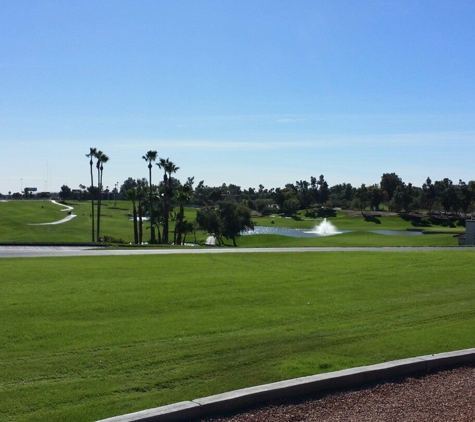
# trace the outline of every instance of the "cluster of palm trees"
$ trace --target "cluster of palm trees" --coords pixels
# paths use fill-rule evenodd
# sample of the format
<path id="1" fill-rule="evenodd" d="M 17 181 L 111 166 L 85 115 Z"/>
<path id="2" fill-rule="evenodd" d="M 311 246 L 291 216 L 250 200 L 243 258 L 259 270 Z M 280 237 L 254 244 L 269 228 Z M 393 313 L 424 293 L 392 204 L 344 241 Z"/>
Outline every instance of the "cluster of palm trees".
<path id="1" fill-rule="evenodd" d="M 90 187 L 91 201 L 91 212 L 92 232 L 91 230 L 92 238 L 92 242 L 100 241 L 100 229 L 101 205 L 103 186 L 102 182 L 103 178 L 103 164 L 108 163 L 109 157 L 101 151 L 96 148 L 91 147 L 90 152 L 85 156 L 89 158 L 91 183 Z M 94 210 L 94 192 L 97 191 L 97 223 L 95 228 Z M 94 160 L 96 160 L 95 164 L 97 171 L 97 190 L 94 186 L 93 170 Z M 96 238 L 95 235 L 95 230 L 96 228 Z"/>
<path id="2" fill-rule="evenodd" d="M 174 214 L 175 220 L 175 229 L 173 242 L 180 244 L 184 241 L 186 234 L 193 230 L 193 224 L 184 220 L 184 204 L 188 202 L 193 194 L 193 188 L 194 178 L 189 178 L 185 184 L 177 186 L 176 180 L 171 177 L 180 168 L 167 158 L 158 158 L 157 151 L 151 150 L 141 157 L 148 163 L 149 176 L 147 189 L 147 180 L 143 179 L 135 187 L 128 189 L 125 193 L 125 197 L 132 202 L 133 208 L 134 234 L 134 241 L 138 244 L 143 243 L 143 226 L 142 222 L 147 208 L 150 225 L 150 243 L 169 243 L 169 226 L 170 216 Z M 101 205 L 103 186 L 103 165 L 109 160 L 108 156 L 96 148 L 91 147 L 89 153 L 85 156 L 89 158 L 91 183 L 90 187 L 91 201 L 92 242 L 101 241 L 100 233 Z M 153 163 L 158 160 L 156 164 L 163 172 L 163 182 L 158 186 L 152 185 L 152 173 Z M 173 205 L 174 201 L 179 203 L 179 213 L 173 213 Z M 94 186 L 94 174 L 93 170 L 94 164 L 97 170 L 97 187 Z M 160 225 L 164 228 L 161 234 L 159 229 Z M 95 211 L 97 212 L 97 218 L 95 222 Z M 95 210 L 95 203 L 97 204 L 97 210 Z"/>
<path id="3" fill-rule="evenodd" d="M 148 190 L 146 178 L 139 181 L 135 187 L 128 189 L 125 193 L 125 197 L 132 202 L 133 208 L 134 236 L 134 241 L 137 245 L 143 243 L 143 222 L 144 208 L 148 209 L 149 224 L 150 232 L 150 243 L 159 243 L 168 244 L 170 241 L 169 237 L 170 215 L 175 214 L 175 230 L 173 240 L 174 243 L 181 244 L 184 240 L 184 236 L 189 232 L 193 230 L 193 226 L 188 222 L 184 220 L 184 204 L 189 201 L 193 193 L 193 184 L 194 178 L 189 178 L 185 184 L 177 186 L 175 179 L 172 178 L 172 174 L 176 173 L 179 169 L 169 158 L 158 158 L 157 151 L 151 150 L 141 157 L 148 163 Z M 163 172 L 163 182 L 158 186 L 152 184 L 152 173 L 153 163 L 158 160 L 156 164 Z M 178 202 L 180 206 L 178 214 L 173 213 L 173 202 Z M 161 234 L 159 229 L 160 224 L 164 228 Z M 148 201 L 145 199 L 148 195 Z"/>
<path id="4" fill-rule="evenodd" d="M 163 202 L 163 230 L 162 243 L 169 243 L 169 217 L 171 209 L 172 204 L 171 203 L 173 196 L 172 183 L 172 179 L 171 174 L 176 172 L 179 168 L 172 162 L 168 158 L 166 159 L 160 158 L 160 162 L 156 164 L 159 168 L 164 170 L 163 183 L 163 194 L 162 198 Z"/>

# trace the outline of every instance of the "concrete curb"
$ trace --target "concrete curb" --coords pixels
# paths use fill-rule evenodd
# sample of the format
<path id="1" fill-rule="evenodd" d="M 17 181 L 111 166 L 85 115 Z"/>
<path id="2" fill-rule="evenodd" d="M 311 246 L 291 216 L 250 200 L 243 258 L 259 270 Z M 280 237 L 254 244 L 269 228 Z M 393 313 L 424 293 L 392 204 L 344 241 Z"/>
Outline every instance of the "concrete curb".
<path id="1" fill-rule="evenodd" d="M 235 412 L 241 409 L 278 399 L 301 396 L 356 387 L 371 382 L 380 381 L 402 376 L 433 371 L 443 368 L 475 362 L 475 348 L 456 351 L 399 360 L 368 366 L 359 367 L 322 374 L 304 377 L 241 389 L 225 393 L 146 410 L 101 420 L 96 422 L 183 422 L 225 413 Z"/>

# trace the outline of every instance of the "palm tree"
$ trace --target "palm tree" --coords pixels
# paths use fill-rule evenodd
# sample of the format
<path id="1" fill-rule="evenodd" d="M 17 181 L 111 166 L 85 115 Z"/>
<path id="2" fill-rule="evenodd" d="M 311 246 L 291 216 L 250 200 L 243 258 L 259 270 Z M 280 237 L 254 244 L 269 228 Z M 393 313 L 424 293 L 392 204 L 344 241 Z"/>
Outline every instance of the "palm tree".
<path id="1" fill-rule="evenodd" d="M 147 197 L 146 186 L 143 184 L 139 183 L 136 189 L 137 193 L 138 209 L 138 223 L 139 221 L 138 230 L 138 236 L 139 244 L 143 244 L 143 209 L 144 201 L 145 203 Z"/>
<path id="2" fill-rule="evenodd" d="M 91 147 L 90 149 L 90 153 L 85 156 L 90 158 L 89 165 L 90 163 L 90 172 L 91 184 L 90 188 L 91 200 L 91 211 L 92 231 L 92 242 L 96 241 L 95 240 L 94 233 L 94 205 L 93 186 L 94 188 L 93 181 L 93 158 L 95 158 L 97 153 L 97 149 Z"/>
<path id="3" fill-rule="evenodd" d="M 166 159 L 160 158 L 160 162 L 157 163 L 158 167 L 164 170 L 164 179 L 163 177 L 165 191 L 164 198 L 164 208 L 163 215 L 164 219 L 163 230 L 162 243 L 168 243 L 169 222 L 170 204 L 172 195 L 171 180 L 171 174 L 176 172 L 179 168 L 172 162 L 168 158 Z"/>
<path id="4" fill-rule="evenodd" d="M 100 150 L 96 152 L 97 163 L 96 161 L 96 166 L 98 173 L 98 192 L 97 215 L 97 240 L 100 241 L 100 212 L 101 208 L 102 190 L 103 186 L 102 182 L 103 170 L 103 164 L 109 160 L 109 157 Z"/>
<path id="5" fill-rule="evenodd" d="M 151 238 L 150 242 L 153 244 L 156 243 L 155 232 L 155 221 L 153 213 L 152 185 L 152 161 L 156 161 L 157 155 L 157 151 L 149 150 L 142 158 L 146 161 L 148 161 L 149 177 L 149 208 L 150 206 L 149 214 L 150 220 Z"/>
<path id="6" fill-rule="evenodd" d="M 184 204 L 190 200 L 193 190 L 194 177 L 189 177 L 187 181 L 178 191 L 176 198 L 178 202 L 180 207 L 177 220 L 177 225 L 175 243 L 180 245 L 182 242 L 182 234 L 185 232 L 184 227 Z"/>
<path id="7" fill-rule="evenodd" d="M 130 189 L 125 192 L 125 197 L 126 199 L 131 201 L 133 205 L 133 216 L 134 238 L 134 243 L 137 244 L 139 243 L 138 235 L 137 218 L 137 209 L 136 204 L 138 199 L 137 192 L 137 188 L 132 188 L 134 189 Z"/>
<path id="8" fill-rule="evenodd" d="M 189 222 L 185 220 L 182 224 L 183 236 L 183 244 L 185 244 L 186 240 L 186 235 L 194 231 L 194 226 L 192 222 Z M 196 236 L 195 238 L 195 244 L 196 242 Z"/>

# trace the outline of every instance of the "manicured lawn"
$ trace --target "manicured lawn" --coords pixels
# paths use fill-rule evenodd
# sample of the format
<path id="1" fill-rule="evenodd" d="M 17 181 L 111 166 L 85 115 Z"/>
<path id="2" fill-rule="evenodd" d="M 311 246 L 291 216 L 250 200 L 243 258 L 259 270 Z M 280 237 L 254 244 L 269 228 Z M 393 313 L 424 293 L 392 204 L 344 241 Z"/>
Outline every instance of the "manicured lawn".
<path id="1" fill-rule="evenodd" d="M 445 228 L 423 220 L 422 227 L 416 226 L 411 222 L 397 216 L 382 216 L 373 221 L 365 221 L 361 215 L 350 216 L 338 210 L 335 217 L 329 219 L 339 230 L 352 230 L 357 232 L 324 238 L 308 238 L 298 239 L 280 236 L 269 237 L 264 235 L 242 237 L 237 241 L 239 247 L 292 246 L 457 246 L 457 239 L 452 235 L 464 232 L 464 227 Z M 74 207 L 73 213 L 78 216 L 65 224 L 35 226 L 30 223 L 43 223 L 61 220 L 67 215 L 60 206 L 47 201 L 12 201 L 8 202 L 0 202 L 0 242 L 48 242 L 67 243 L 76 242 L 85 243 L 91 241 L 90 203 L 73 201 L 68 203 Z M 133 242 L 133 225 L 128 215 L 132 212 L 131 203 L 126 201 L 104 201 L 102 205 L 101 220 L 101 235 L 121 239 L 127 244 Z M 277 217 L 263 217 L 254 219 L 256 225 L 310 229 L 322 221 L 322 218 L 307 219 L 301 214 L 301 220 Z M 426 231 L 446 232 L 446 234 L 412 237 L 376 235 L 367 231 L 372 230 L 404 230 L 422 228 Z M 185 208 L 185 220 L 195 221 L 196 208 Z M 203 244 L 208 235 L 199 229 L 196 233 L 196 241 Z M 144 242 L 149 239 L 150 234 L 148 222 L 144 221 Z M 190 232 L 187 236 L 187 242 L 195 242 L 195 236 Z M 171 220 L 170 231 L 171 237 L 175 225 Z"/>
<path id="2" fill-rule="evenodd" d="M 248 386 L 311 374 L 414 356 L 472 347 L 475 336 L 475 285 L 473 281 L 474 250 L 463 251 L 326 253 L 302 253 L 53 258 L 0 260 L 0 420 L 31 421 L 89 421 Z"/>
<path id="3" fill-rule="evenodd" d="M 308 238 L 295 238 L 287 236 L 275 235 L 252 235 L 240 237 L 238 241 L 238 247 L 391 247 L 395 246 L 399 247 L 410 246 L 458 246 L 458 239 L 451 234 L 431 234 L 416 236 L 393 236 L 361 231 L 359 232 L 345 233 L 331 236 Z"/>
<path id="4" fill-rule="evenodd" d="M 11 201 L 0 203 L 0 242 L 45 242 L 68 243 L 77 242 L 84 243 L 91 242 L 91 206 L 89 202 L 68 201 L 68 205 L 74 206 L 72 213 L 77 216 L 66 223 L 54 225 L 31 225 L 31 223 L 46 223 L 60 220 L 66 216 L 67 212 L 61 211 L 64 207 L 54 204 L 50 201 Z M 130 202 L 124 201 L 118 201 L 114 207 L 115 201 L 103 201 L 101 211 L 101 236 L 111 236 L 117 239 L 121 239 L 128 243 L 133 241 L 133 224 L 129 217 L 132 212 L 132 206 Z M 144 220 L 144 241 L 149 239 L 150 235 L 148 223 Z"/>

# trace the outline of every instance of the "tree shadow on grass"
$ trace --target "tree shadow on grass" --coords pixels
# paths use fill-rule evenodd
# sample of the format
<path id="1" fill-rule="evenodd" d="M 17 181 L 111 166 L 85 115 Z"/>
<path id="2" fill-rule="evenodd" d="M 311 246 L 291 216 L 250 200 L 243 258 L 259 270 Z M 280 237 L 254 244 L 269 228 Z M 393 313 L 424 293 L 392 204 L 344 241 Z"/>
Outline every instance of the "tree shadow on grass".
<path id="1" fill-rule="evenodd" d="M 421 216 L 419 216 L 411 214 L 399 214 L 400 217 L 404 220 L 411 223 L 412 226 L 417 227 L 431 227 L 432 225 L 431 221 L 425 219 Z"/>
<path id="2" fill-rule="evenodd" d="M 363 215 L 365 222 L 369 222 L 377 224 L 381 224 L 381 220 L 376 216 L 370 215 Z"/>
<path id="3" fill-rule="evenodd" d="M 438 218 L 433 216 L 429 219 L 433 226 L 434 225 L 435 225 L 448 228 L 456 228 L 456 224 L 454 223 L 458 220 L 457 219 L 447 218 Z"/>

